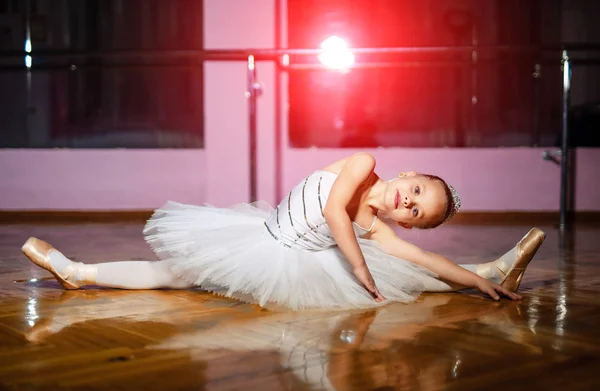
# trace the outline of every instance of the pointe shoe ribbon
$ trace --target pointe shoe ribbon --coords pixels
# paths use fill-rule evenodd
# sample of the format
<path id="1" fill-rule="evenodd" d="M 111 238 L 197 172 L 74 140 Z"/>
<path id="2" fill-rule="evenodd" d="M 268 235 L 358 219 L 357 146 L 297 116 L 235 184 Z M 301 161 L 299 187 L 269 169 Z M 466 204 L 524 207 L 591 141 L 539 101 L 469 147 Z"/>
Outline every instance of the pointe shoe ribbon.
<path id="1" fill-rule="evenodd" d="M 85 265 L 82 263 L 73 263 L 65 268 L 62 274 L 59 274 L 52 265 L 50 258 L 50 253 L 54 251 L 61 253 L 48 243 L 39 239 L 33 237 L 28 239 L 22 247 L 22 252 L 35 264 L 51 273 L 65 289 L 78 289 L 82 285 L 86 283 L 91 283 L 95 282 L 96 268 L 91 265 Z"/>
<path id="2" fill-rule="evenodd" d="M 96 265 L 87 265 L 83 263 L 79 262 L 74 262 L 65 268 L 61 274 L 64 279 L 70 283 L 77 286 L 78 288 L 84 285 L 92 285 L 96 283 L 97 267 Z"/>
<path id="3" fill-rule="evenodd" d="M 532 228 L 516 246 L 516 259 L 512 265 L 506 264 L 507 260 L 503 258 L 500 263 L 495 265 L 499 271 L 508 270 L 504 275 L 504 276 L 499 284 L 509 291 L 515 292 L 518 290 L 525 271 L 529 263 L 545 239 L 545 233 L 541 230 L 537 228 Z"/>

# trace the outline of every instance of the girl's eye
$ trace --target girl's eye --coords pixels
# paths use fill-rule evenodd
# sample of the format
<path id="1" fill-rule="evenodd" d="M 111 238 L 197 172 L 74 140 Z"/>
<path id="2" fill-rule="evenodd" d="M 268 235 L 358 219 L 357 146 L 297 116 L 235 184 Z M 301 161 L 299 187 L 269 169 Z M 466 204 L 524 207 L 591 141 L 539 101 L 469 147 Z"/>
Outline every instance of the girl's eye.
<path id="1" fill-rule="evenodd" d="M 418 185 L 415 189 L 415 194 L 418 195 L 420 194 L 420 188 Z"/>
<path id="2" fill-rule="evenodd" d="M 418 216 L 418 212 L 419 212 L 418 208 L 414 207 L 412 211 L 414 217 L 417 217 Z"/>

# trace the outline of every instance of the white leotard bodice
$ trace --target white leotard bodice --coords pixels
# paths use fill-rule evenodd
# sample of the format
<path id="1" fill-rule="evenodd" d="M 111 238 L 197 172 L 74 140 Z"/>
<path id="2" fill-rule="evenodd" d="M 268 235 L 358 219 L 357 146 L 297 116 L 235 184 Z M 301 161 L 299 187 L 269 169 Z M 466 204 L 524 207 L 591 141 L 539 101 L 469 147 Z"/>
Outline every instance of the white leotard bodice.
<path id="1" fill-rule="evenodd" d="M 324 215 L 324 210 L 333 184 L 338 175 L 327 171 L 319 170 L 308 176 L 296 186 L 292 190 L 280 203 L 265 223 L 266 228 L 273 237 L 286 247 L 302 249 L 310 251 L 316 251 L 328 248 L 336 245 Z M 357 237 L 362 237 L 371 231 L 375 223 L 376 217 L 371 227 L 366 229 L 353 222 L 354 231 Z"/>

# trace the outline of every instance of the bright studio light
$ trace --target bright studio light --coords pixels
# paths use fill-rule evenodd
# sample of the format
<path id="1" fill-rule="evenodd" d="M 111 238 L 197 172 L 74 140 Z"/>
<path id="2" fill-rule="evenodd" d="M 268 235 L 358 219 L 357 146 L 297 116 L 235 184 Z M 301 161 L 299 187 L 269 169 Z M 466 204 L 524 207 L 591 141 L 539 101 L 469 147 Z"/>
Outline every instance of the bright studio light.
<path id="1" fill-rule="evenodd" d="M 320 46 L 322 50 L 322 53 L 318 55 L 318 60 L 327 68 L 345 71 L 349 69 L 354 63 L 355 57 L 353 53 L 349 50 L 348 45 L 344 40 L 336 36 L 331 36 L 322 42 Z"/>

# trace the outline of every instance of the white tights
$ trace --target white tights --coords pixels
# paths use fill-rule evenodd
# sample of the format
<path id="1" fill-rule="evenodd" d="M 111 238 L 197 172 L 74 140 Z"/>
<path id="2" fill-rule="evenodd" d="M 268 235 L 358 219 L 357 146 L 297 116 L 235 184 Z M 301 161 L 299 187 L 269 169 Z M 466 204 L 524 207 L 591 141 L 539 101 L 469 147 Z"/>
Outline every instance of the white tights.
<path id="1" fill-rule="evenodd" d="M 125 289 L 158 289 L 162 288 L 183 289 L 195 286 L 171 273 L 169 261 L 121 261 L 86 265 L 80 264 L 76 271 L 75 281 L 81 285 L 93 285 Z M 495 262 L 477 265 L 473 264 L 461 265 L 460 266 L 494 282 L 499 282 L 501 275 L 494 266 Z M 447 292 L 457 290 L 461 288 L 439 280 L 429 280 L 426 284 L 426 290 L 430 292 Z M 73 263 L 59 252 L 53 251 L 50 255 L 51 264 L 59 274 Z M 513 249 L 504 255 L 516 258 Z M 89 281 L 89 275 L 95 275 L 95 281 Z"/>
<path id="2" fill-rule="evenodd" d="M 108 287 L 130 289 L 154 289 L 161 288 L 184 289 L 192 287 L 193 285 L 178 277 L 171 272 L 169 262 L 167 261 L 123 261 L 98 264 L 96 285 Z"/>
<path id="3" fill-rule="evenodd" d="M 194 285 L 189 283 L 173 274 L 170 269 L 170 263 L 167 261 L 124 261 L 120 262 L 111 262 L 95 264 L 80 264 L 76 269 L 75 281 L 80 285 L 93 285 L 116 288 L 127 289 L 155 289 L 164 288 L 183 289 L 192 287 Z M 50 252 L 50 259 L 53 267 L 60 275 L 69 266 L 74 263 L 57 251 Z M 89 281 L 89 275 L 95 276 L 95 281 Z"/>

